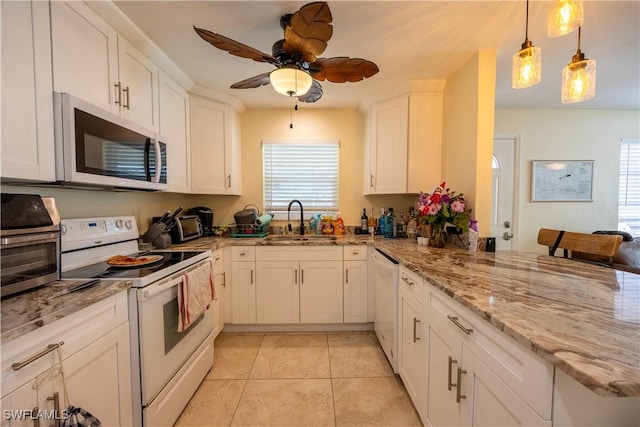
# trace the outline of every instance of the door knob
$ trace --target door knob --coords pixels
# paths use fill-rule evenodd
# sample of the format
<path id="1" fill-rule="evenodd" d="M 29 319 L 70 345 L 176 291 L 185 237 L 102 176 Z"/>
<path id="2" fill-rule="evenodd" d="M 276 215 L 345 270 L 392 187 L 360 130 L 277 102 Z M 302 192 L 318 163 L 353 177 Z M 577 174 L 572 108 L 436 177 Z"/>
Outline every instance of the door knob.
<path id="1" fill-rule="evenodd" d="M 502 238 L 503 236 L 503 239 L 507 241 L 511 239 L 513 236 L 513 234 L 509 232 L 504 232 Z"/>
<path id="2" fill-rule="evenodd" d="M 504 223 L 504 227 L 506 228 L 510 228 L 511 226 L 511 222 L 509 221 L 505 221 Z"/>

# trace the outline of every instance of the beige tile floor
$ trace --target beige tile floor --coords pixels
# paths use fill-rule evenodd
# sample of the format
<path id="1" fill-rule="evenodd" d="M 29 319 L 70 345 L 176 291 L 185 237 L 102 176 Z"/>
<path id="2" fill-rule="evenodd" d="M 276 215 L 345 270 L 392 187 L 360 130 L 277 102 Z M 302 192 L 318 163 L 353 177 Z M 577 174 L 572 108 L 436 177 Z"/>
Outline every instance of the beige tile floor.
<path id="1" fill-rule="evenodd" d="M 394 375 L 373 332 L 331 332 L 321 333 L 222 334 L 215 340 L 214 365 L 174 426 L 386 426 L 421 426 L 419 418 L 399 377 Z"/>

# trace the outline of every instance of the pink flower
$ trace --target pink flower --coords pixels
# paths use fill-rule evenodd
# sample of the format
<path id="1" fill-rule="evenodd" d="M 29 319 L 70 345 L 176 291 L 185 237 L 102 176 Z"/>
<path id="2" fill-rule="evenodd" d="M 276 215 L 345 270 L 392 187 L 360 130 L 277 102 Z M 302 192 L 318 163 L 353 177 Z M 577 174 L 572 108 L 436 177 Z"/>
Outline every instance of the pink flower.
<path id="1" fill-rule="evenodd" d="M 451 205 L 451 210 L 455 212 L 460 213 L 464 212 L 465 206 L 465 205 L 464 201 L 460 200 L 455 200 Z"/>
<path id="2" fill-rule="evenodd" d="M 427 213 L 429 215 L 436 215 L 441 211 L 442 207 L 443 206 L 439 203 L 434 203 L 429 206 L 429 209 Z"/>

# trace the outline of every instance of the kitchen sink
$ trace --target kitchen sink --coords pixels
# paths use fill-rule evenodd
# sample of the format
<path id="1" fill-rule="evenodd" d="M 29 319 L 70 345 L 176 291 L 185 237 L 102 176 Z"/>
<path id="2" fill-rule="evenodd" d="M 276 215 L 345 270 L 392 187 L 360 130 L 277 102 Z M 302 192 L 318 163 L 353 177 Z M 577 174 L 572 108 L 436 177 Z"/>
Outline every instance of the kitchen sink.
<path id="1" fill-rule="evenodd" d="M 270 235 L 265 238 L 266 240 L 273 241 L 321 241 L 336 240 L 338 237 L 331 235 L 301 235 L 303 236 L 295 235 Z"/>

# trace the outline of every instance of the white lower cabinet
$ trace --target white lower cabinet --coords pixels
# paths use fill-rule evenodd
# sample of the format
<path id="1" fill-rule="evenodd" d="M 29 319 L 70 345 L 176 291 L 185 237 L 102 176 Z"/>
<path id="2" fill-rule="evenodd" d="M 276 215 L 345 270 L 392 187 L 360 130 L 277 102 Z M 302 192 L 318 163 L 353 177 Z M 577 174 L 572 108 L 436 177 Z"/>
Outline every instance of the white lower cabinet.
<path id="1" fill-rule="evenodd" d="M 300 323 L 343 323 L 343 275 L 342 271 L 343 261 L 300 261 Z"/>
<path id="2" fill-rule="evenodd" d="M 368 250 L 366 245 L 359 245 L 357 246 L 346 246 L 344 249 L 344 273 L 343 296 L 343 305 L 344 309 L 343 316 L 344 323 L 366 323 L 368 316 L 368 264 L 367 260 Z"/>
<path id="3" fill-rule="evenodd" d="M 255 247 L 237 246 L 239 247 L 231 247 L 231 307 L 232 314 L 231 315 L 232 323 L 237 324 L 256 324 L 256 278 Z"/>
<path id="4" fill-rule="evenodd" d="M 400 349 L 398 364 L 398 370 L 407 391 L 422 421 L 426 425 L 427 399 L 428 383 L 427 356 L 429 341 L 425 309 L 401 284 L 399 302 L 399 327 Z"/>
<path id="5" fill-rule="evenodd" d="M 94 304 L 53 323 L 17 338 L 3 345 L 2 366 L 2 407 L 3 413 L 2 426 L 26 426 L 38 425 L 36 421 L 49 422 L 55 414 L 54 409 L 57 403 L 60 412 L 69 405 L 83 408 L 101 421 L 104 426 L 132 426 L 132 406 L 129 331 L 126 292 L 120 293 Z M 62 359 L 62 365 L 69 401 L 66 403 L 59 362 L 58 351 Z M 32 355 L 39 355 L 20 369 L 14 371 L 11 364 L 28 360 Z M 63 343 L 59 350 L 42 353 L 47 346 L 56 343 Z"/>
<path id="6" fill-rule="evenodd" d="M 212 301 L 213 319 L 213 337 L 215 338 L 222 330 L 224 326 L 224 297 L 225 297 L 223 288 L 226 286 L 225 280 L 224 267 L 222 255 L 222 250 L 218 249 L 212 253 L 213 265 L 213 277 L 215 294 L 216 298 Z"/>
<path id="7" fill-rule="evenodd" d="M 300 323 L 300 288 L 298 283 L 299 279 L 299 261 L 272 261 L 270 262 L 257 262 L 256 266 L 258 282 L 256 287 L 257 309 L 257 323 L 267 324 L 288 323 Z"/>

